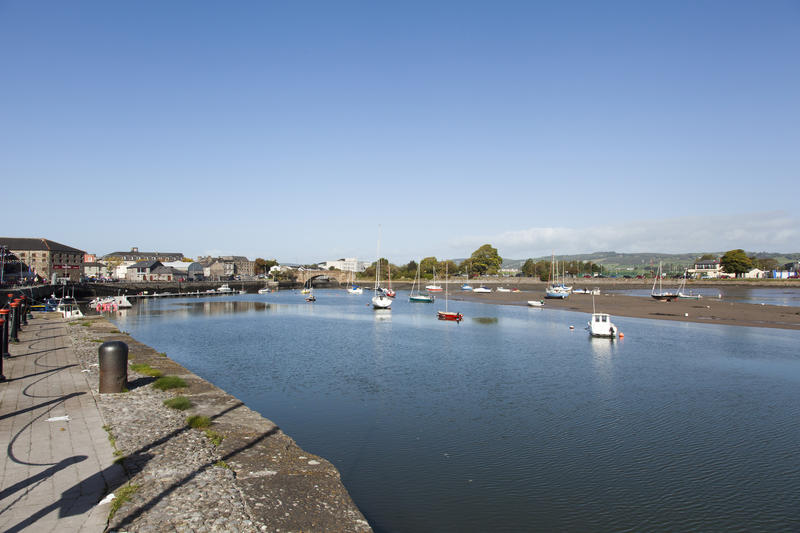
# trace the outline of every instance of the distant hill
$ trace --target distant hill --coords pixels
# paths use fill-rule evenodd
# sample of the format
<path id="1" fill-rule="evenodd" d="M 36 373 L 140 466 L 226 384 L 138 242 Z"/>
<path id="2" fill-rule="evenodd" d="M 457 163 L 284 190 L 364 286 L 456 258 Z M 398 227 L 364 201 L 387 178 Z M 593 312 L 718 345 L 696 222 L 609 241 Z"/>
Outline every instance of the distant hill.
<path id="1" fill-rule="evenodd" d="M 557 261 L 590 261 L 602 265 L 604 269 L 629 271 L 650 270 L 661 262 L 665 271 L 670 272 L 676 272 L 692 266 L 696 259 L 705 254 L 712 254 L 720 257 L 725 252 L 694 252 L 678 254 L 669 254 L 653 252 L 645 253 L 619 253 L 612 251 L 608 252 L 597 252 L 585 254 L 565 255 L 555 255 Z M 760 258 L 774 258 L 780 264 L 800 260 L 800 253 L 789 253 L 747 252 L 747 256 L 754 256 Z M 503 259 L 503 268 L 515 268 L 520 269 L 527 259 Z M 536 261 L 550 261 L 551 255 L 532 258 Z"/>

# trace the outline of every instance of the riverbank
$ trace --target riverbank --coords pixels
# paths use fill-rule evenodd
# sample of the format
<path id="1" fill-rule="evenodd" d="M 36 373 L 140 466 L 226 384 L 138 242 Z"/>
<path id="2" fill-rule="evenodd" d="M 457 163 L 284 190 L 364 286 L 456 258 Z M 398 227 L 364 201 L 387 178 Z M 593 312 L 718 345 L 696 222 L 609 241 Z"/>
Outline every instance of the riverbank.
<path id="1" fill-rule="evenodd" d="M 96 397 L 110 441 L 130 481 L 115 490 L 118 500 L 115 514 L 109 519 L 108 530 L 131 531 L 336 531 L 367 532 L 371 529 L 342 484 L 339 473 L 331 463 L 301 449 L 273 423 L 246 407 L 242 402 L 149 347 L 136 341 L 101 316 L 68 322 L 68 329 L 76 355 Z M 98 394 L 97 349 L 101 342 L 119 340 L 129 345 L 128 392 L 119 394 Z M 182 379 L 179 388 L 164 390 L 155 389 L 156 374 Z M 183 398 L 185 410 L 167 407 L 163 402 Z"/>
<path id="2" fill-rule="evenodd" d="M 653 298 L 604 293 L 594 297 L 594 306 L 597 311 L 619 316 L 738 326 L 775 328 L 800 330 L 800 308 L 792 307 L 731 302 L 718 299 L 702 299 L 698 300 L 680 299 L 669 302 L 652 299 Z M 464 300 L 494 304 L 527 306 L 527 301 L 544 299 L 544 289 L 540 292 L 497 292 L 478 294 L 467 291 L 450 292 L 450 301 Z M 567 300 L 551 299 L 545 300 L 544 309 L 559 309 L 584 313 L 593 313 L 593 300 L 591 295 L 583 294 L 572 294 Z"/>

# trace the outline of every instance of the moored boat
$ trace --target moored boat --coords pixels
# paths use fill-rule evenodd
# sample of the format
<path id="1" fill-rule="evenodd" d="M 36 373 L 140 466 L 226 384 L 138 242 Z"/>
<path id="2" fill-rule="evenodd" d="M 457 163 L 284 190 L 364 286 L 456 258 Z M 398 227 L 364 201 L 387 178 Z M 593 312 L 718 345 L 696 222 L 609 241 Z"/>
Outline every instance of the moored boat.
<path id="1" fill-rule="evenodd" d="M 448 293 L 447 289 L 448 285 L 448 279 L 447 270 L 446 270 L 445 293 L 445 311 L 437 311 L 437 318 L 440 320 L 450 321 L 454 321 L 458 323 L 463 319 L 463 314 L 456 312 L 450 312 L 448 309 Z"/>
<path id="2" fill-rule="evenodd" d="M 658 271 L 651 290 L 651 297 L 660 301 L 671 301 L 678 298 L 678 291 L 663 290 L 662 285 L 662 280 L 663 276 L 662 271 L 662 265 L 660 261 L 659 264 Z M 659 290 L 656 292 L 656 284 L 658 284 Z"/>
<path id="3" fill-rule="evenodd" d="M 429 294 L 424 294 L 420 293 L 418 287 L 415 295 L 415 288 L 421 285 L 420 269 L 420 265 L 418 264 L 417 274 L 414 281 L 412 285 L 411 292 L 409 298 L 409 302 L 416 303 L 433 303 L 435 297 Z"/>
<path id="4" fill-rule="evenodd" d="M 609 314 L 605 313 L 593 313 L 588 323 L 587 328 L 591 336 L 596 337 L 616 338 L 618 332 L 616 327 L 613 323 Z"/>
<path id="5" fill-rule="evenodd" d="M 492 291 L 493 290 L 483 285 L 481 286 L 473 289 L 473 293 L 491 293 Z"/>
<path id="6" fill-rule="evenodd" d="M 438 311 L 437 316 L 439 320 L 443 320 L 454 321 L 459 322 L 463 320 L 463 314 L 455 312 L 443 311 Z"/>
<path id="7" fill-rule="evenodd" d="M 374 294 L 371 301 L 373 309 L 390 309 L 393 300 L 385 295 L 384 291 L 380 286 L 380 228 L 377 249 L 376 276 L 374 290 Z"/>

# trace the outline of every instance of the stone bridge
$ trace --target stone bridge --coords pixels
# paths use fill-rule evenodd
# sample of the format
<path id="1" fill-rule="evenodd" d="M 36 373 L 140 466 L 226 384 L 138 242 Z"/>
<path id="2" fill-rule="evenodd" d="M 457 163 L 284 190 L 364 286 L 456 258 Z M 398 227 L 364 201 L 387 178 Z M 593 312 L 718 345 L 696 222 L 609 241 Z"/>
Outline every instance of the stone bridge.
<path id="1" fill-rule="evenodd" d="M 334 280 L 342 284 L 346 284 L 351 273 L 347 271 L 333 270 L 304 270 L 297 272 L 297 281 L 304 285 L 309 281 L 313 282 L 318 279 L 326 278 L 330 280 Z"/>

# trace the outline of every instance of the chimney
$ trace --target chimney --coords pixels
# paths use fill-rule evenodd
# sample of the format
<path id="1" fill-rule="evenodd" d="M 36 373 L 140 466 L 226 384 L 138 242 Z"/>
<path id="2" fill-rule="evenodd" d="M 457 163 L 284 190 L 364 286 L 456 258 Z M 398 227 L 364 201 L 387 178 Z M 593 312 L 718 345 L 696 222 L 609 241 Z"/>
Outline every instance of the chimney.
<path id="1" fill-rule="evenodd" d="M 136 253 L 138 253 L 139 250 L 138 247 L 132 247 L 131 250 L 131 252 Z"/>

